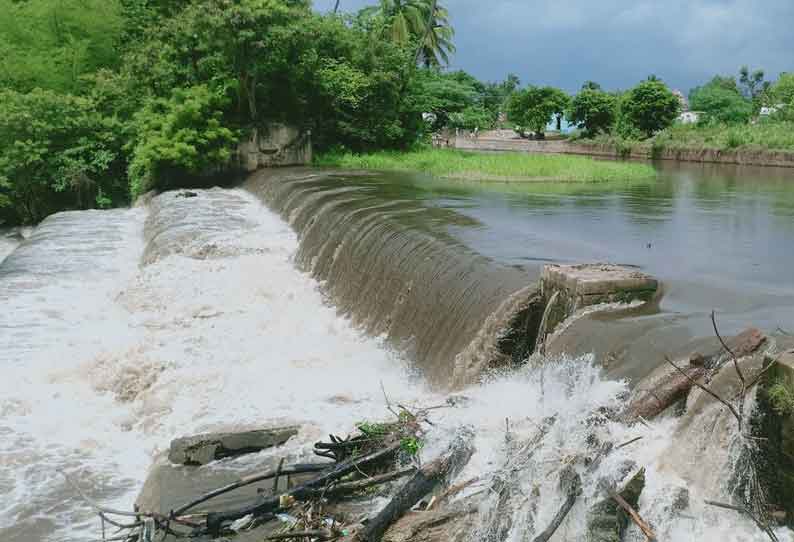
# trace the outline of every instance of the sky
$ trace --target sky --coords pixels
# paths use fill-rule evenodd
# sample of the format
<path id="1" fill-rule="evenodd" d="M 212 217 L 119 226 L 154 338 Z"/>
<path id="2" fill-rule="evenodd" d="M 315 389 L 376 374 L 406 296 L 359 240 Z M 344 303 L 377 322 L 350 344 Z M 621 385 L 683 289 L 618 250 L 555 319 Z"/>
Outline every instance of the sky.
<path id="1" fill-rule="evenodd" d="M 719 74 L 736 74 L 741 65 L 764 69 L 768 79 L 775 80 L 782 71 L 794 71 L 794 0 L 439 0 L 450 12 L 457 50 L 449 68 L 466 70 L 482 80 L 499 81 L 512 72 L 519 76 L 523 84 L 552 85 L 573 92 L 589 79 L 598 82 L 606 89 L 629 88 L 652 73 L 672 86 L 685 92 Z M 378 0 L 340 0 L 340 11 L 355 11 Z M 331 10 L 336 0 L 314 0 L 315 9 L 322 12 Z"/>

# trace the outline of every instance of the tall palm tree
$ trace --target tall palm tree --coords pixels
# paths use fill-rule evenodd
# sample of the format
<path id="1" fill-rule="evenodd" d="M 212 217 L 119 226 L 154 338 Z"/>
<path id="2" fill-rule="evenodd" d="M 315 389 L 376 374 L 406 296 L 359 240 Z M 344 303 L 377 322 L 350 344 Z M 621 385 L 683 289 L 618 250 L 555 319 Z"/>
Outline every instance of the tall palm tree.
<path id="1" fill-rule="evenodd" d="M 421 41 L 417 61 L 421 58 L 426 67 L 449 65 L 449 55 L 455 52 L 455 47 L 452 41 L 454 37 L 454 28 L 449 24 L 448 11 L 435 0 L 432 0 L 427 9 L 427 19 L 424 36 Z"/>
<path id="2" fill-rule="evenodd" d="M 455 33 L 449 23 L 447 10 L 435 0 L 380 0 L 379 5 L 372 7 L 370 11 L 382 17 L 386 22 L 384 29 L 385 37 L 394 42 L 401 44 L 407 44 L 414 40 L 420 43 L 416 58 L 418 63 L 420 59 L 427 65 L 438 65 L 449 62 L 449 54 L 455 50 L 451 40 Z"/>

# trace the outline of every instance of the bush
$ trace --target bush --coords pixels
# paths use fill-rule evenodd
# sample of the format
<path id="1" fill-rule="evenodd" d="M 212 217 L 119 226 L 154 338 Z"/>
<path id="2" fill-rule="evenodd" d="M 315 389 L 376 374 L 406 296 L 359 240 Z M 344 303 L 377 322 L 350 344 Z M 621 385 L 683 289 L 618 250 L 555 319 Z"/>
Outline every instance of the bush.
<path id="1" fill-rule="evenodd" d="M 0 206 L 13 207 L 3 213 L 11 221 L 35 222 L 60 209 L 90 208 L 110 201 L 117 204 L 125 202 L 127 197 L 123 176 L 124 163 L 119 135 L 121 131 L 118 120 L 100 115 L 91 99 L 37 89 L 24 94 L 10 90 L 0 91 Z"/>
<path id="2" fill-rule="evenodd" d="M 238 138 L 235 131 L 223 125 L 223 110 L 228 105 L 226 98 L 202 85 L 189 88 L 175 90 L 170 99 L 151 99 L 135 117 L 136 136 L 131 144 L 131 160 L 129 168 L 130 192 L 135 197 L 152 189 L 166 189 L 193 182 L 198 178 L 211 176 L 223 170 L 229 163 Z"/>

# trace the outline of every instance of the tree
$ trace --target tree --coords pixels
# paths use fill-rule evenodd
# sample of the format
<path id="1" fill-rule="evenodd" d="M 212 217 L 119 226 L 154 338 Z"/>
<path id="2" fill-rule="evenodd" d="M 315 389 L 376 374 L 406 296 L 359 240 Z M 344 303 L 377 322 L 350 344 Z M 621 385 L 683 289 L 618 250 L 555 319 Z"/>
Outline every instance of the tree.
<path id="1" fill-rule="evenodd" d="M 585 131 L 587 135 L 591 137 L 601 132 L 608 132 L 615 120 L 617 104 L 617 96 L 586 85 L 572 100 L 567 116 L 569 121 Z"/>
<path id="2" fill-rule="evenodd" d="M 589 81 L 584 82 L 581 88 L 583 90 L 594 90 L 598 91 L 602 90 L 602 88 L 600 84 L 596 82 L 588 80 Z"/>
<path id="3" fill-rule="evenodd" d="M 769 95 L 772 101 L 771 105 L 784 104 L 788 106 L 794 103 L 794 73 L 783 73 L 775 83 L 770 87 Z"/>
<path id="4" fill-rule="evenodd" d="M 514 94 L 510 99 L 508 105 L 508 118 L 522 129 L 528 129 L 535 133 L 538 138 L 544 137 L 546 127 L 555 116 L 561 117 L 569 104 L 570 98 L 566 93 L 559 89 L 552 87 L 537 87 L 531 86 Z"/>
<path id="5" fill-rule="evenodd" d="M 448 11 L 435 0 L 380 0 L 379 5 L 374 7 L 365 9 L 363 13 L 376 15 L 384 21 L 382 29 L 382 36 L 400 45 L 407 45 L 413 42 L 418 44 L 416 62 L 422 61 L 427 67 L 448 64 L 450 53 L 454 52 L 454 46 L 452 42 L 454 31 L 448 22 Z"/>
<path id="6" fill-rule="evenodd" d="M 735 84 L 731 87 L 726 83 L 726 79 L 718 76 L 702 87 L 697 87 L 690 92 L 690 105 L 693 110 L 701 112 L 705 115 L 705 120 L 714 120 L 727 123 L 740 123 L 747 122 L 753 114 L 753 104 L 741 94 Z"/>
<path id="7" fill-rule="evenodd" d="M 42 0 L 27 2 L 20 2 L 13 0 L 0 0 L 0 86 L 26 91 L 37 87 L 65 92 L 74 92 L 81 89 L 81 77 L 98 69 L 118 66 L 119 60 L 116 45 L 121 35 L 123 22 L 121 5 L 118 0 Z"/>
<path id="8" fill-rule="evenodd" d="M 11 90 L 0 90 L 0 206 L 11 206 L 15 221 L 37 222 L 56 210 L 94 207 L 111 199 L 114 204 L 126 202 L 119 125 L 116 119 L 103 117 L 89 98 L 60 94 L 50 90 L 36 89 L 22 93 Z"/>
<path id="9" fill-rule="evenodd" d="M 763 69 L 759 69 L 751 72 L 748 66 L 742 66 L 739 71 L 739 83 L 744 87 L 743 92 L 745 96 L 753 100 L 757 98 L 759 94 L 768 89 L 770 83 L 764 81 L 765 73 Z"/>
<path id="10" fill-rule="evenodd" d="M 449 64 L 449 54 L 455 53 L 455 47 L 452 41 L 454 37 L 454 30 L 449 23 L 447 9 L 442 6 L 435 0 L 433 0 L 429 9 L 428 21 L 424 37 L 421 42 L 419 50 L 419 58 L 426 67 L 434 66 L 438 67 Z"/>
<path id="11" fill-rule="evenodd" d="M 131 191 L 134 197 L 154 188 L 166 189 L 178 186 L 190 178 L 209 177 L 222 171 L 229 162 L 238 139 L 233 131 L 221 124 L 226 98 L 205 86 L 196 86 L 188 89 L 175 89 L 169 99 L 156 98 L 149 101 L 136 116 L 136 138 L 130 143 L 132 159 L 129 166 Z"/>
<path id="12" fill-rule="evenodd" d="M 649 79 L 642 82 L 628 92 L 623 98 L 620 105 L 620 113 L 623 117 L 624 125 L 627 129 L 633 128 L 650 138 L 654 133 L 670 126 L 677 117 L 680 111 L 680 101 L 662 81 Z"/>

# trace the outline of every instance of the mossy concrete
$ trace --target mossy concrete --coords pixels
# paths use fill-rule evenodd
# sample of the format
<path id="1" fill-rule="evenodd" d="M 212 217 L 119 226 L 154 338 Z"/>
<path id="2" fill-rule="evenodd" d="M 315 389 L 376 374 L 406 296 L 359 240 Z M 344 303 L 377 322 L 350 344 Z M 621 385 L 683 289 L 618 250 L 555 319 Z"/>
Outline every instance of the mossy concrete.
<path id="1" fill-rule="evenodd" d="M 551 333 L 560 323 L 580 309 L 590 306 L 615 303 L 630 303 L 634 301 L 649 302 L 657 298 L 660 291 L 659 283 L 654 277 L 633 268 L 611 264 L 595 263 L 591 264 L 563 265 L 552 264 L 544 266 L 541 276 L 541 291 L 548 305 L 557 293 L 556 300 L 547 309 L 546 333 Z"/>

